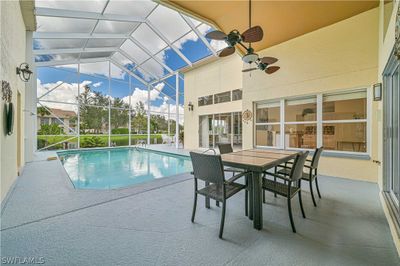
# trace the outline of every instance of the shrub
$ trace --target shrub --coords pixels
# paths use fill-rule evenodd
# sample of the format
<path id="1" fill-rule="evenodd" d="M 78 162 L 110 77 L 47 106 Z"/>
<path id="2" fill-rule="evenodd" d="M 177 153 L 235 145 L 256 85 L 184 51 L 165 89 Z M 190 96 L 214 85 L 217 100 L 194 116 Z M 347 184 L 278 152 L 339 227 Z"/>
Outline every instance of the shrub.
<path id="1" fill-rule="evenodd" d="M 107 146 L 106 142 L 100 137 L 96 136 L 86 136 L 88 137 L 84 137 L 81 141 L 80 146 L 84 148 L 102 147 L 103 147 Z"/>
<path id="2" fill-rule="evenodd" d="M 40 130 L 38 130 L 38 135 L 59 135 L 61 134 L 63 130 L 60 126 L 56 124 L 52 124 L 48 125 L 49 124 L 42 124 Z"/>

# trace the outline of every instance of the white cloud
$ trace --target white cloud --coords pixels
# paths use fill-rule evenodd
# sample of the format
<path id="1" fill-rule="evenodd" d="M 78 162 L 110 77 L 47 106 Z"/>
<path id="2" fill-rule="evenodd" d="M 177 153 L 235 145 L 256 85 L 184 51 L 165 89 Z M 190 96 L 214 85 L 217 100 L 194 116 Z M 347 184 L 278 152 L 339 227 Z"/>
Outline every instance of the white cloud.
<path id="1" fill-rule="evenodd" d="M 96 82 L 98 83 L 94 83 L 93 86 L 94 87 L 96 88 L 101 86 L 103 82 Z"/>

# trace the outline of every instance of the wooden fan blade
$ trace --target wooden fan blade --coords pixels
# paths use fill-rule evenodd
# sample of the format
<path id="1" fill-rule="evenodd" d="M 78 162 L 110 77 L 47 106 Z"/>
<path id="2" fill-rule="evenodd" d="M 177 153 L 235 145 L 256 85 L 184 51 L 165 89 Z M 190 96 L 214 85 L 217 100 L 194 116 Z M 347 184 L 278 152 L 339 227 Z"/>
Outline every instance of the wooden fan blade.
<path id="1" fill-rule="evenodd" d="M 263 31 L 261 27 L 259 26 L 255 26 L 248 29 L 241 35 L 242 37 L 243 42 L 245 42 L 249 43 L 261 41 L 263 37 Z"/>
<path id="2" fill-rule="evenodd" d="M 268 67 L 265 71 L 267 74 L 271 74 L 279 70 L 281 68 L 278 66 L 272 66 Z"/>
<path id="3" fill-rule="evenodd" d="M 250 68 L 242 70 L 242 72 L 248 72 L 259 69 L 257 68 Z"/>
<path id="4" fill-rule="evenodd" d="M 279 60 L 277 58 L 271 57 L 264 57 L 260 59 L 261 63 L 270 65 L 275 63 Z"/>
<path id="5" fill-rule="evenodd" d="M 234 53 L 235 51 L 235 47 L 227 47 L 225 48 L 219 53 L 219 57 L 225 57 L 230 55 Z"/>
<path id="6" fill-rule="evenodd" d="M 227 36 L 224 32 L 216 30 L 217 31 L 212 31 L 207 33 L 205 36 L 206 38 L 216 40 L 224 40 L 228 37 Z"/>

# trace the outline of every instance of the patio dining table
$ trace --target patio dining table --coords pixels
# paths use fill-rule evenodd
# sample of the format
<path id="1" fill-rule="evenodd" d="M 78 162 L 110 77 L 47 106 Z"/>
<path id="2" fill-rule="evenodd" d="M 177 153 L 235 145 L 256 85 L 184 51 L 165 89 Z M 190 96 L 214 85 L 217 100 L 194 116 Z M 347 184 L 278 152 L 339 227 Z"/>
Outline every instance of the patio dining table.
<path id="1" fill-rule="evenodd" d="M 248 177 L 249 195 L 249 219 L 253 220 L 253 227 L 259 231 L 263 228 L 262 198 L 262 174 L 266 171 L 290 160 L 295 158 L 298 152 L 285 150 L 271 149 L 251 149 L 247 150 L 238 151 L 221 155 L 223 164 L 227 166 L 243 169 L 249 171 Z"/>

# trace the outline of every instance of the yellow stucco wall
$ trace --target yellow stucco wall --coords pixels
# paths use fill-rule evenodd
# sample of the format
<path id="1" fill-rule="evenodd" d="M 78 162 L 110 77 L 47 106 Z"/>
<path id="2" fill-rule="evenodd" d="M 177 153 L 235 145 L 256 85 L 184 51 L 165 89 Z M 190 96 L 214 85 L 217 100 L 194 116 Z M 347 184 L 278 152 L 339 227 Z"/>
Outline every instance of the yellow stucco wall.
<path id="1" fill-rule="evenodd" d="M 199 128 L 199 116 L 209 114 L 237 112 L 242 110 L 242 100 L 227 103 L 223 103 L 198 107 L 198 97 L 210 95 L 218 93 L 242 88 L 242 77 L 241 72 L 243 65 L 241 59 L 238 55 L 233 55 L 233 56 L 225 58 L 209 64 L 200 67 L 186 73 L 185 74 L 185 106 L 187 106 L 190 101 L 194 106 L 194 111 L 188 111 L 186 107 L 184 114 L 185 140 L 184 138 L 185 149 L 197 149 L 199 144 L 199 136 L 198 132 Z"/>
<path id="2" fill-rule="evenodd" d="M 259 71 L 242 74 L 243 64 L 237 55 L 217 61 L 192 70 L 185 74 L 185 104 L 191 102 L 195 104 L 195 110 L 191 112 L 185 111 L 185 148 L 198 148 L 198 116 L 204 114 L 238 111 L 238 102 L 198 107 L 197 102 L 198 97 L 236 88 L 243 87 L 243 99 L 239 110 L 253 109 L 253 105 L 256 101 L 272 99 L 365 87 L 372 93 L 372 85 L 377 82 L 378 59 L 379 7 L 335 24 L 307 34 L 259 52 L 260 56 L 273 56 L 279 58 L 278 64 L 283 68 L 271 76 Z M 376 111 L 380 103 L 373 102 L 371 113 L 371 147 L 370 160 L 327 157 L 322 158 L 320 164 L 320 173 L 328 175 L 377 182 L 378 167 L 372 160 L 378 159 L 378 117 L 380 113 Z M 253 123 L 243 124 L 243 148 L 253 148 Z"/>
<path id="3" fill-rule="evenodd" d="M 1 202 L 18 175 L 17 162 L 17 108 L 20 108 L 17 104 L 17 96 L 19 91 L 21 99 L 21 105 L 20 110 L 24 110 L 25 88 L 25 83 L 21 81 L 15 72 L 15 68 L 25 61 L 26 37 L 25 25 L 21 14 L 19 1 L 0 1 L 0 11 L 1 15 L 0 30 L 0 65 L 0 80 L 5 80 L 9 82 L 11 86 L 13 94 L 12 101 L 14 105 L 15 118 L 14 123 L 14 133 L 10 136 L 6 136 L 4 132 L 4 101 L 0 98 L 0 116 L 1 120 L 0 127 L 0 147 L 1 151 L 0 164 L 1 162 L 0 170 L 1 176 L 0 180 L 1 192 Z M 22 114 L 21 126 L 21 148 L 20 152 L 22 161 L 20 165 L 24 164 L 23 150 L 24 142 L 23 134 L 24 130 L 23 112 Z"/>

